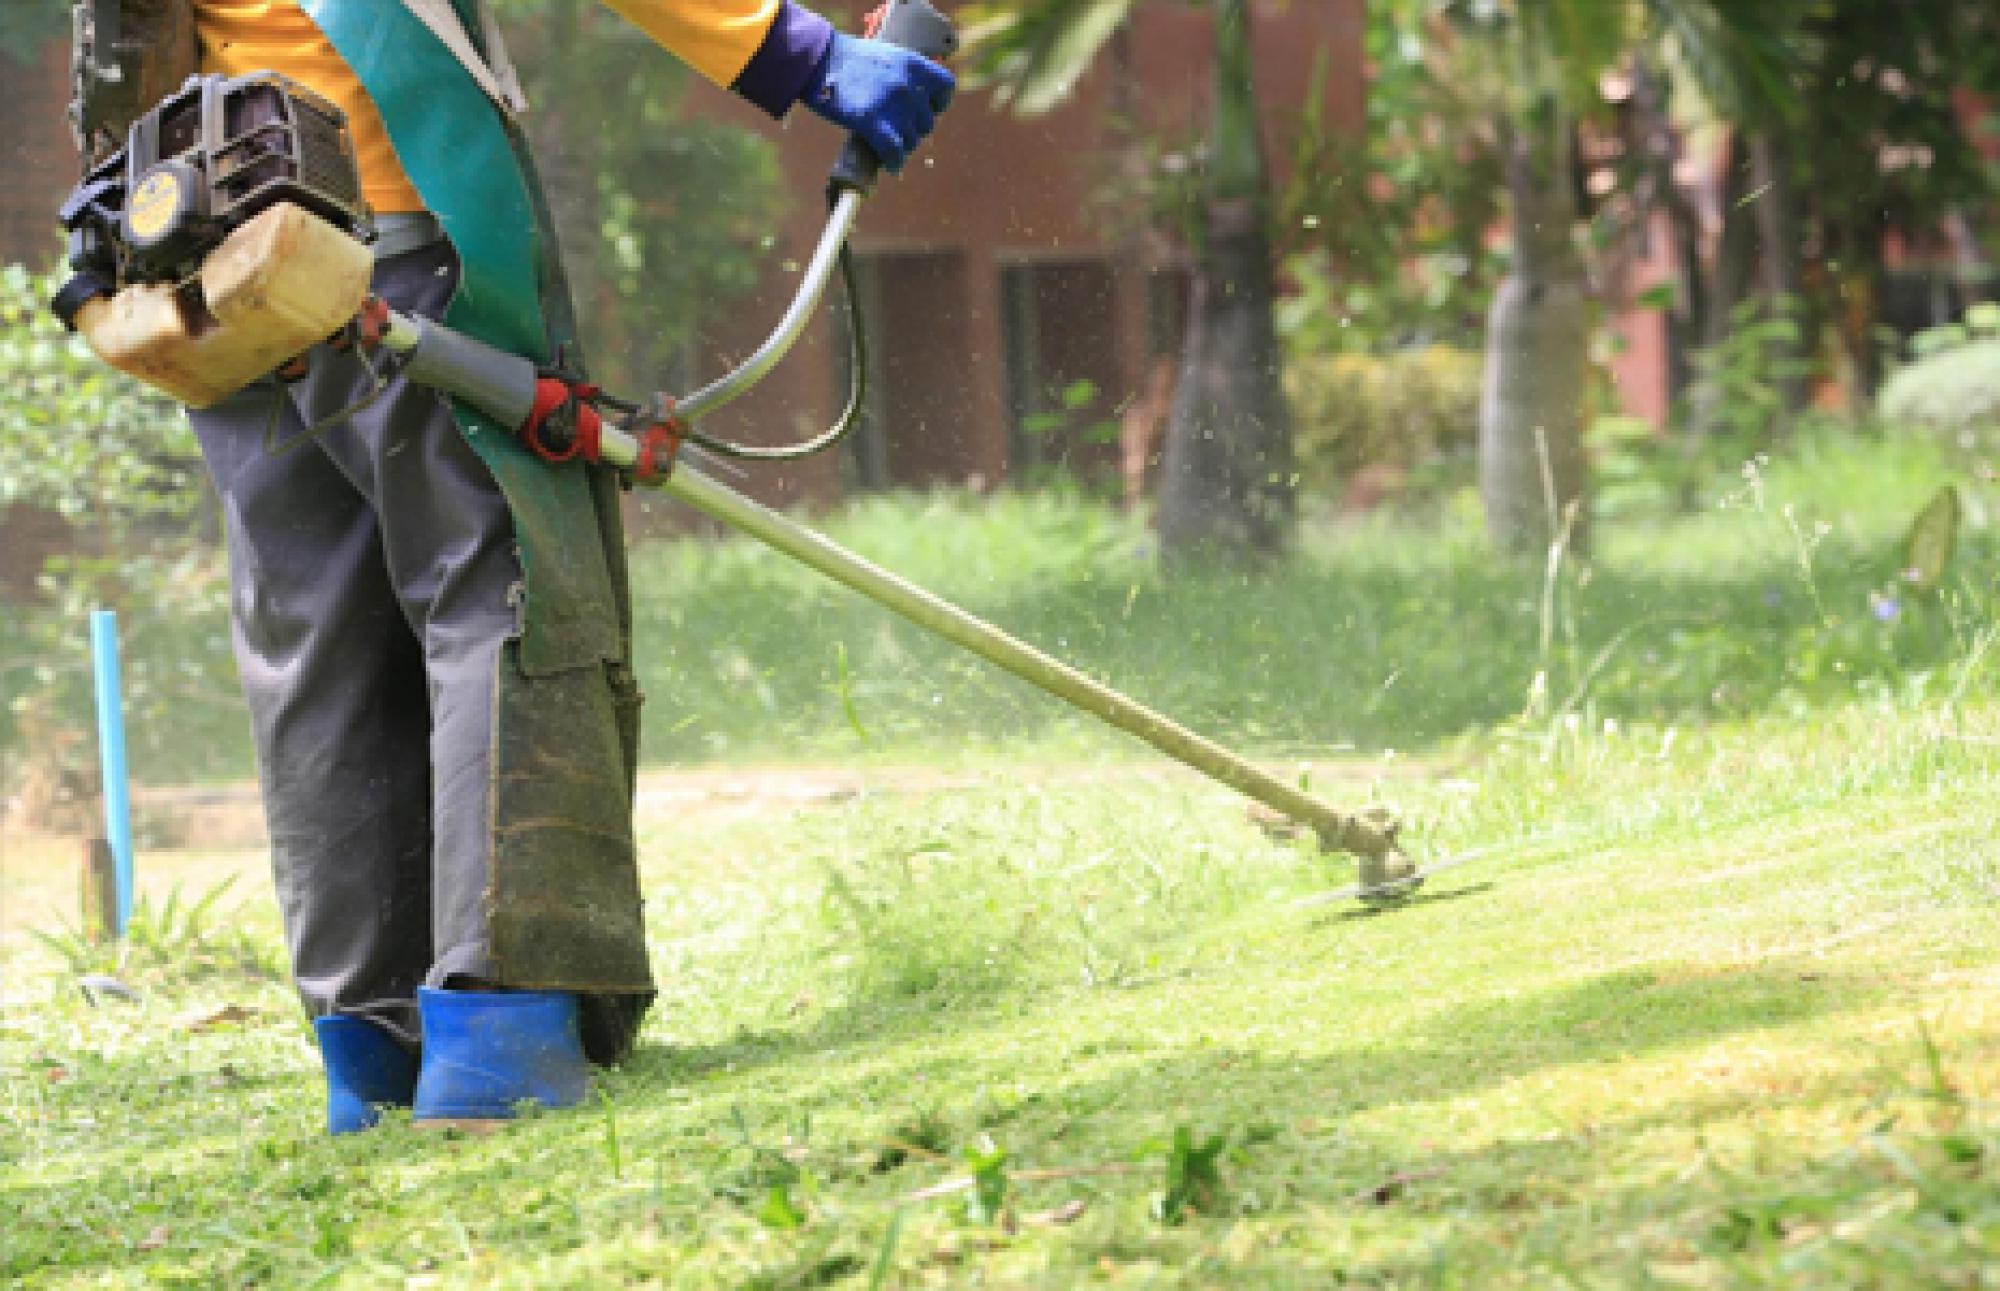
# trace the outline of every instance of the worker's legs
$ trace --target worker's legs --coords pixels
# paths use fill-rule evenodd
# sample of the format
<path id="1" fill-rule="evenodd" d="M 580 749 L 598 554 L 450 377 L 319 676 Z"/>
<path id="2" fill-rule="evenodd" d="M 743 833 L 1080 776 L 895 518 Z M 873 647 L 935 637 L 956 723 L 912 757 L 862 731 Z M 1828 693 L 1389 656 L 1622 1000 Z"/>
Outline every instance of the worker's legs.
<path id="1" fill-rule="evenodd" d="M 595 651 L 531 676 L 520 664 L 524 582 L 514 519 L 505 496 L 438 394 L 394 379 L 381 383 L 359 355 L 317 348 L 304 379 L 281 389 L 265 384 L 195 419 L 230 514 L 241 666 L 253 713 L 296 972 L 313 1013 L 346 1012 L 384 1022 L 407 1042 L 417 1039 L 415 986 L 485 985 L 578 993 L 584 1045 L 595 1060 L 614 1061 L 629 1045 L 649 998 L 630 830 L 631 696 L 621 668 Z M 454 262 L 441 243 L 378 266 L 375 289 L 398 309 L 435 317 L 450 299 Z M 595 514 L 553 536 L 570 552 L 603 542 Z M 380 817 L 381 837 L 356 838 L 356 823 Z M 266 423 L 275 417 L 275 436 L 296 446 L 269 450 Z M 495 953 L 504 926 L 510 953 Z"/>
<path id="2" fill-rule="evenodd" d="M 304 421 L 341 420 L 319 438 L 323 454 L 373 510 L 382 536 L 380 557 L 422 659 L 427 684 L 429 793 L 433 825 L 429 986 L 442 987 L 457 979 L 491 980 L 487 907 L 492 875 L 498 683 L 508 642 L 518 635 L 522 577 L 510 511 L 493 477 L 466 441 L 442 395 L 395 379 L 382 386 L 358 356 L 316 350 L 308 375 L 290 391 Z M 384 263 L 377 269 L 376 288 L 396 309 L 434 317 L 449 302 L 455 269 L 449 247 L 442 242 Z"/>
<path id="3" fill-rule="evenodd" d="M 266 440 L 296 436 L 301 428 L 289 399 L 271 383 L 261 383 L 192 418 L 223 505 L 231 564 L 234 641 L 259 759 L 276 882 L 298 987 L 313 1016 L 344 1012 L 381 1023 L 411 1045 L 418 1039 L 414 993 L 431 965 L 431 849 L 429 719 L 423 656 L 387 576 L 374 509 L 324 454 L 308 442 L 275 452 Z"/>
<path id="4" fill-rule="evenodd" d="M 304 379 L 286 387 L 264 382 L 193 418 L 228 518 L 239 663 L 258 747 L 279 892 L 299 988 L 314 1016 L 336 1011 L 380 1022 L 410 1044 L 418 1042 L 416 987 L 489 976 L 485 899 L 489 882 L 496 679 L 505 645 L 516 633 L 519 571 L 509 513 L 498 489 L 435 392 L 393 380 L 381 389 L 357 358 L 320 348 Z M 452 264 L 448 247 L 440 244 L 380 266 L 376 284 L 400 308 L 435 314 L 451 296 Z"/>

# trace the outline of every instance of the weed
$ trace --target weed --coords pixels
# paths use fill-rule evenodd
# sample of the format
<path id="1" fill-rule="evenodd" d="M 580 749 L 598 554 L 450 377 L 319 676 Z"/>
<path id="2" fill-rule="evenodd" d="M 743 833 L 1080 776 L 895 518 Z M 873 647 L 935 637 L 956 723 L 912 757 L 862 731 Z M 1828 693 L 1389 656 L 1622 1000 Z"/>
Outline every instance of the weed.
<path id="1" fill-rule="evenodd" d="M 976 1224 L 993 1225 L 1002 1223 L 1006 1213 L 1009 1196 L 1009 1182 L 1007 1168 L 1008 1153 L 989 1137 L 983 1136 L 978 1144 L 965 1150 L 965 1159 L 970 1171 L 972 1185 L 965 1201 L 965 1214 L 968 1221 Z"/>
<path id="2" fill-rule="evenodd" d="M 235 883 L 233 877 L 224 879 L 192 899 L 184 899 L 179 883 L 158 904 L 142 893 L 134 901 L 124 938 L 110 940 L 65 921 L 58 931 L 29 930 L 74 976 L 115 975 L 150 984 L 180 984 L 217 976 L 244 976 L 275 980 L 282 972 L 279 950 L 265 938 L 244 928 L 240 903 L 230 911 L 220 911 L 219 904 Z"/>
<path id="3" fill-rule="evenodd" d="M 1186 1126 L 1178 1126 L 1165 1152 L 1166 1178 L 1163 1190 L 1153 1203 L 1153 1215 L 1163 1224 L 1178 1225 L 1192 1214 L 1219 1215 L 1223 1188 L 1219 1163 L 1227 1142 L 1227 1134 L 1216 1134 L 1198 1144 L 1192 1130 Z"/>

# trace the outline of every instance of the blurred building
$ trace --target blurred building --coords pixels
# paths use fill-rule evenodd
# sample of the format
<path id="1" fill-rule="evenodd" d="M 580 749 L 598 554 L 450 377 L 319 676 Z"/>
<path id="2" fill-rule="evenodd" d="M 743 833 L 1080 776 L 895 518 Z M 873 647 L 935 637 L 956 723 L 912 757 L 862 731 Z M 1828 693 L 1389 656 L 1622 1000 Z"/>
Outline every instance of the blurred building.
<path id="1" fill-rule="evenodd" d="M 856 238 L 872 361 L 867 417 L 850 454 L 791 474 L 780 495 L 825 498 L 843 489 L 1018 480 L 1056 462 L 1109 484 L 1118 476 L 1117 416 L 1141 390 L 1153 355 L 1178 350 L 1187 273 L 1179 252 L 1135 218 L 1122 146 L 1141 136 L 1169 148 L 1192 144 L 1203 135 L 1210 95 L 1212 19 L 1202 7 L 1148 3 L 1059 111 L 1028 121 L 999 112 L 984 93 L 962 99 L 911 173 L 885 184 L 866 209 Z M 1317 85 L 1328 120 L 1360 132 L 1364 123 L 1363 0 L 1259 0 L 1255 9 L 1256 73 L 1269 157 L 1279 163 L 1282 143 Z M 844 348 L 838 328 L 819 329 L 760 391 L 711 423 L 745 439 L 792 439 L 827 422 L 845 395 Z M 832 158 L 825 130 L 802 124 L 781 134 L 785 173 L 801 188 L 783 235 L 781 264 L 805 259 L 819 228 L 813 190 Z M 746 353 L 775 319 L 793 279 L 780 271 L 756 298 L 733 307 L 729 325 L 704 328 L 719 355 Z M 714 112 L 754 127 L 760 116 L 727 94 L 710 92 Z M 1096 395 L 1073 406 L 1065 402 L 1085 381 Z M 844 0 L 823 8 L 860 13 L 869 3 Z"/>
<path id="2" fill-rule="evenodd" d="M 1175 251 L 1134 222 L 1117 218 L 1122 145 L 1142 136 L 1185 146 L 1201 137 L 1210 91 L 1211 18 L 1198 6 L 1145 4 L 1063 109 L 1033 121 L 1005 115 L 983 93 L 965 96 L 913 173 L 885 184 L 866 211 L 856 240 L 873 361 L 866 421 L 849 452 L 787 472 L 758 469 L 755 490 L 771 498 L 825 500 L 847 489 L 968 482 L 991 485 L 1056 462 L 1113 480 L 1117 474 L 1116 415 L 1141 386 L 1151 356 L 1177 346 L 1186 272 Z M 1258 0 L 1256 16 L 1257 74 L 1273 156 L 1313 85 L 1323 86 L 1327 119 L 1360 130 L 1363 117 L 1363 0 Z M 0 260 L 47 261 L 57 250 L 52 214 L 74 180 L 74 159 L 63 118 L 67 49 L 53 44 L 38 65 L 6 69 L 10 93 L 0 99 L 0 135 L 14 144 L 16 182 L 0 193 Z M 792 195 L 762 290 L 703 324 L 702 373 L 749 351 L 774 323 L 818 231 L 819 187 L 838 142 L 816 122 L 801 119 L 776 134 Z M 754 395 L 714 419 L 716 429 L 753 442 L 795 439 L 827 423 L 846 396 L 845 345 L 836 311 Z M 767 133 L 770 121 L 730 94 L 702 87 L 698 109 Z M 863 0 L 821 5 L 856 26 Z M 1096 393 L 1079 401 L 1083 381 Z"/>

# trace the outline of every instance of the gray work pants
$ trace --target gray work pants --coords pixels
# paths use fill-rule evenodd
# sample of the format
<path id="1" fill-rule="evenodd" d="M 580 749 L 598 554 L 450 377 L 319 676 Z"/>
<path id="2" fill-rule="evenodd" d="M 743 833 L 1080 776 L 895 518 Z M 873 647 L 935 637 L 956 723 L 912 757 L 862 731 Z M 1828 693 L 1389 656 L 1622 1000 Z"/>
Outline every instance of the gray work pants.
<path id="1" fill-rule="evenodd" d="M 507 501 L 437 393 L 394 380 L 371 401 L 375 381 L 358 357 L 321 347 L 297 382 L 264 381 L 191 418 L 224 508 L 231 568 L 234 642 L 260 764 L 278 894 L 299 991 L 313 1016 L 334 1012 L 373 1019 L 413 1046 L 420 1043 L 414 990 L 462 978 L 518 985 L 578 985 L 511 981 L 493 963 L 491 925 L 499 764 L 500 677 L 520 632 L 522 565 Z M 451 298 L 457 269 L 448 243 L 440 242 L 378 264 L 375 291 L 401 310 L 437 318 Z M 593 1057 L 614 1058 L 629 1041 L 648 995 L 628 993 L 586 1002 L 586 1032 L 597 1004 Z M 617 731 L 570 731 L 579 751 L 603 745 L 617 761 Z M 638 923 L 635 878 L 628 897 L 615 891 L 616 918 Z"/>

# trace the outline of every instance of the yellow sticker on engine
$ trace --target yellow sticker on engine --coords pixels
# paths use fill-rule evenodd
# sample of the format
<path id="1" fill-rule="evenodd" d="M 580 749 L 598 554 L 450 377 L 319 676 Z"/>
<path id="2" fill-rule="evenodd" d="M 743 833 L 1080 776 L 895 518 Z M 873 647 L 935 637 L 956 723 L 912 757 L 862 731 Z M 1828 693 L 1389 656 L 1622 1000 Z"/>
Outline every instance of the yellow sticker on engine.
<path id="1" fill-rule="evenodd" d="M 144 178 L 132 196 L 128 209 L 128 223 L 133 235 L 141 239 L 153 239 L 169 226 L 180 207 L 181 183 L 171 171 L 155 171 Z"/>

